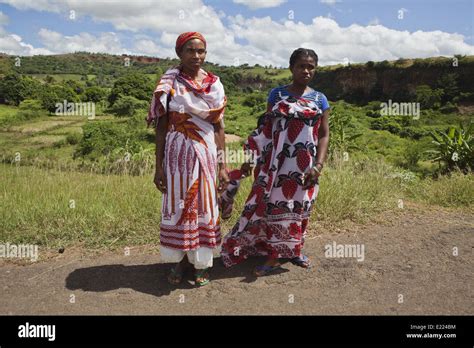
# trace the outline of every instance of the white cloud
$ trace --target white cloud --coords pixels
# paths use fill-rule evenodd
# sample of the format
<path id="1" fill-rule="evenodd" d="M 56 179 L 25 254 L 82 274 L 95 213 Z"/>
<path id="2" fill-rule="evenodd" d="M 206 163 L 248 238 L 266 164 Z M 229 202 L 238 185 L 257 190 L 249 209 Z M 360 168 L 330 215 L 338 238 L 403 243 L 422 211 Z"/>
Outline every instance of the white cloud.
<path id="1" fill-rule="evenodd" d="M 134 42 L 133 50 L 133 54 L 139 55 L 156 56 L 162 58 L 175 58 L 176 56 L 174 49 L 164 47 L 155 43 L 154 41 L 149 38 L 138 38 Z"/>
<path id="2" fill-rule="evenodd" d="M 25 43 L 19 35 L 13 34 L 8 33 L 4 28 L 5 25 L 8 24 L 9 19 L 7 15 L 0 11 L 0 52 L 6 53 L 12 55 L 30 55 L 47 54 L 51 54 L 52 52 L 46 49 L 42 48 L 34 48 L 32 45 Z"/>
<path id="3" fill-rule="evenodd" d="M 277 7 L 286 2 L 286 0 L 233 0 L 233 2 L 237 4 L 241 4 L 246 6 L 252 10 L 254 10 L 264 8 L 268 8 Z"/>
<path id="4" fill-rule="evenodd" d="M 177 0 L 172 3 L 163 2 L 159 5 L 153 0 L 128 1 L 44 0 L 32 2 L 24 0 L 0 0 L 20 9 L 30 9 L 68 14 L 70 10 L 74 10 L 78 19 L 87 15 L 94 21 L 112 24 L 116 31 L 96 34 L 82 33 L 70 36 L 54 31 L 54 27 L 41 29 L 38 35 L 44 47 L 39 49 L 22 42 L 21 38 L 6 34 L 0 35 L 0 51 L 15 52 L 14 54 L 34 54 L 40 50 L 57 53 L 79 51 L 143 54 L 161 57 L 175 57 L 174 48 L 176 37 L 183 31 L 201 31 L 208 41 L 208 52 L 207 59 L 212 62 L 228 65 L 248 63 L 249 64 L 288 66 L 288 60 L 293 50 L 299 47 L 313 48 L 318 54 L 322 65 L 342 63 L 345 57 L 351 62 L 390 60 L 401 58 L 418 58 L 442 55 L 449 56 L 456 54 L 474 54 L 474 46 L 467 44 L 464 36 L 438 31 L 422 31 L 412 32 L 390 29 L 381 25 L 376 17 L 368 26 L 354 25 L 346 27 L 340 26 L 333 18 L 315 17 L 310 24 L 286 20 L 276 21 L 270 17 L 246 18 L 240 15 L 225 17 L 224 13 L 204 4 L 201 0 Z M 123 36 L 133 38 L 131 47 L 125 48 L 120 39 Z M 3 14 L 0 18 L 0 29 L 7 19 Z M 230 24 L 224 25 L 223 18 Z"/>
<path id="5" fill-rule="evenodd" d="M 63 34 L 47 29 L 43 28 L 39 31 L 38 35 L 41 41 L 48 50 L 57 53 L 69 53 L 79 51 L 86 51 L 95 53 L 100 52 L 115 54 L 130 53 L 125 49 L 123 48 L 117 35 L 112 32 L 106 32 L 96 36 L 86 33 L 81 33 L 77 35 L 69 36 L 61 35 Z"/>
<path id="6" fill-rule="evenodd" d="M 241 16 L 230 17 L 232 30 L 237 34 L 239 38 L 246 39 L 252 47 L 262 52 L 266 52 L 269 60 L 284 66 L 288 65 L 287 61 L 292 51 L 298 47 L 313 48 L 318 53 L 322 65 L 341 63 L 346 56 L 351 62 L 364 62 L 370 60 L 376 61 L 397 59 L 401 57 L 408 58 L 437 56 L 439 55 L 450 56 L 454 54 L 474 54 L 474 46 L 466 44 L 462 35 L 436 31 L 427 32 L 419 31 L 412 33 L 390 29 L 380 25 L 361 26 L 354 24 L 348 27 L 342 27 L 333 19 L 321 17 L 315 17 L 310 25 L 299 22 L 288 21 L 282 24 L 272 21 L 270 17 L 245 19 Z"/>

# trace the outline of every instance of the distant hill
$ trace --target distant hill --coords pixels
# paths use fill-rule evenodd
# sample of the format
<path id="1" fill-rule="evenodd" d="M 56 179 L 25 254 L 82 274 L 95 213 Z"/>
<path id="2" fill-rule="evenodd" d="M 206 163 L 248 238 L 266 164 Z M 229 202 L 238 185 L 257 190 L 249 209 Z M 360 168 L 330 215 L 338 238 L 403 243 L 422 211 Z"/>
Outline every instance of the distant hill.
<path id="1" fill-rule="evenodd" d="M 444 88 L 443 83 L 446 79 L 454 80 L 456 90 L 461 97 L 459 101 L 474 101 L 474 56 L 457 56 L 452 58 L 440 57 L 421 59 L 400 59 L 396 61 L 369 62 L 362 64 L 341 65 L 320 67 L 311 86 L 325 93 L 330 100 L 343 99 L 347 101 L 363 104 L 373 100 L 383 100 L 406 101 L 413 100 L 417 86 L 426 85 L 433 89 Z M 101 54 L 78 52 L 77 53 L 45 56 L 20 57 L 20 66 L 14 65 L 18 57 L 0 54 L 0 76 L 14 72 L 30 75 L 62 75 L 69 79 L 72 75 L 83 76 L 86 81 L 88 76 L 110 76 L 115 78 L 131 72 L 147 73 L 155 81 L 165 70 L 179 63 L 178 59 L 162 59 L 153 57 Z M 242 65 L 237 67 L 206 63 L 205 69 L 212 71 L 220 76 L 227 90 L 232 91 L 236 89 L 247 91 L 258 90 L 265 91 L 277 85 L 290 83 L 290 72 L 286 69 L 269 67 Z"/>
<path id="2" fill-rule="evenodd" d="M 454 80 L 458 93 L 464 95 L 464 100 L 474 101 L 474 56 L 457 56 L 452 58 L 441 57 L 422 59 L 400 59 L 396 61 L 371 62 L 346 66 L 328 67 L 321 70 L 313 83 L 313 87 L 322 91 L 332 100 L 343 99 L 350 102 L 361 103 L 373 100 L 386 100 L 390 98 L 396 101 L 408 101 L 413 99 L 417 86 L 426 85 L 434 89 L 438 88 L 445 89 L 447 80 Z"/>

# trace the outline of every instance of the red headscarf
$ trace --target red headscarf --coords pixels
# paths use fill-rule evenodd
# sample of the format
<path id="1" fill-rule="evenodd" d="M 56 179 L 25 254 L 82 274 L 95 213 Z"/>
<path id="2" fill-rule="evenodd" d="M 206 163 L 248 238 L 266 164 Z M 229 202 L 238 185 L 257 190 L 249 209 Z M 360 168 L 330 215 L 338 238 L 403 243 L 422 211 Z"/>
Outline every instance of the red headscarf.
<path id="1" fill-rule="evenodd" d="M 177 41 L 176 39 L 176 44 L 175 48 L 177 53 L 179 52 L 186 42 L 192 39 L 197 39 L 201 40 L 204 44 L 205 48 L 206 46 L 206 41 L 202 34 L 198 32 L 185 32 L 178 36 Z"/>

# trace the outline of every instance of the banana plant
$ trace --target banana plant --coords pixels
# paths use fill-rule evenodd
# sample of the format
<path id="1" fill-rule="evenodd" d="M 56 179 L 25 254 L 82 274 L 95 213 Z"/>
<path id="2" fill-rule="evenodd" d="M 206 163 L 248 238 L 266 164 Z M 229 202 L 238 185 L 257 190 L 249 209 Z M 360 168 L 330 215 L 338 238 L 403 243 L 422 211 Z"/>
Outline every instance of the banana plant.
<path id="1" fill-rule="evenodd" d="M 443 162 L 445 165 L 445 171 L 447 172 L 458 169 L 466 173 L 473 170 L 474 166 L 474 137 L 473 133 L 474 127 L 474 123 L 471 122 L 467 127 L 461 124 L 458 128 L 451 126 L 445 131 L 434 131 L 430 132 L 430 136 L 433 138 L 432 142 L 434 148 L 426 151 L 430 157 L 431 161 L 438 162 L 440 169 Z"/>
<path id="2" fill-rule="evenodd" d="M 345 112 L 340 112 L 337 110 L 332 110 L 329 119 L 330 134 L 330 138 L 329 147 L 330 153 L 341 152 L 352 150 L 357 150 L 358 148 L 354 141 L 363 134 L 359 133 L 355 133 L 351 125 L 352 118 L 350 114 Z"/>

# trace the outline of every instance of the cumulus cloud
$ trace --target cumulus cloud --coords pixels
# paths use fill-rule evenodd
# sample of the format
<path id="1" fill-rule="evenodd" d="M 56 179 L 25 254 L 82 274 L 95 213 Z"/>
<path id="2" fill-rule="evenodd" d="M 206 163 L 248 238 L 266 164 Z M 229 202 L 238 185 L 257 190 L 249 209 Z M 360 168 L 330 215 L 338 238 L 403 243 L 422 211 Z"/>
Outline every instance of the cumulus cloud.
<path id="1" fill-rule="evenodd" d="M 155 0 L 126 1 L 112 0 L 83 1 L 75 0 L 40 0 L 35 2 L 23 0 L 0 0 L 19 9 L 29 9 L 67 14 L 73 9 L 77 18 L 87 16 L 95 22 L 110 23 L 117 31 L 96 34 L 82 33 L 70 36 L 45 28 L 40 30 L 38 36 L 44 47 L 40 49 L 24 43 L 20 38 L 0 32 L 0 51 L 16 54 L 35 54 L 41 50 L 57 53 L 79 51 L 144 54 L 162 57 L 175 57 L 174 46 L 177 35 L 185 31 L 201 31 L 208 42 L 207 60 L 224 65 L 257 64 L 264 65 L 287 66 L 290 53 L 298 47 L 314 48 L 318 54 L 322 65 L 335 64 L 347 61 L 356 62 L 391 60 L 401 58 L 412 58 L 460 54 L 474 54 L 474 46 L 467 44 L 463 35 L 436 31 L 422 31 L 410 32 L 391 29 L 381 25 L 376 18 L 366 26 L 354 24 L 346 27 L 339 25 L 333 18 L 315 17 L 311 23 L 296 22 L 287 20 L 277 21 L 268 16 L 247 18 L 240 15 L 226 17 L 224 13 L 204 4 L 201 0 L 176 0 L 172 2 L 161 2 L 158 7 Z M 262 6 L 277 5 L 281 0 L 259 2 L 243 0 L 234 0 L 249 6 L 253 3 Z M 123 35 L 140 38 L 132 41 L 131 47 L 124 48 L 119 38 Z M 0 29 L 7 19 L 0 15 Z M 326 0 L 327 5 L 338 1 Z M 150 36 L 143 37 L 143 32 Z"/>
<path id="2" fill-rule="evenodd" d="M 111 32 L 106 32 L 96 36 L 86 33 L 81 33 L 77 35 L 67 36 L 57 32 L 43 28 L 39 31 L 38 35 L 41 41 L 48 50 L 57 53 L 69 53 L 79 51 L 86 51 L 94 53 L 103 52 L 114 54 L 128 53 L 128 50 L 123 48 L 119 39 L 115 33 Z"/>
<path id="3" fill-rule="evenodd" d="M 51 54 L 52 52 L 46 49 L 42 48 L 34 48 L 32 45 L 25 43 L 19 35 L 9 33 L 5 30 L 4 26 L 8 24 L 8 17 L 4 13 L 0 11 L 0 52 L 6 53 L 12 55 L 32 55 L 47 54 Z"/>
<path id="4" fill-rule="evenodd" d="M 333 19 L 322 17 L 315 17 L 309 25 L 299 22 L 287 21 L 283 23 L 274 22 L 270 17 L 258 18 L 245 18 L 241 16 L 230 17 L 232 29 L 239 37 L 248 41 L 249 45 L 263 52 L 267 52 L 278 65 L 285 65 L 290 52 L 297 47 L 314 48 L 318 54 L 323 65 L 341 63 L 346 56 L 350 62 L 364 62 L 370 60 L 376 61 L 397 59 L 401 57 L 406 58 L 440 56 L 449 56 L 455 54 L 474 54 L 474 46 L 466 44 L 462 35 L 436 31 L 425 32 L 421 31 L 412 32 L 393 30 L 380 25 L 361 26 L 356 24 L 346 27 L 342 27 Z"/>

